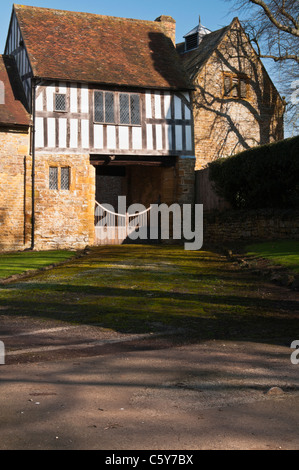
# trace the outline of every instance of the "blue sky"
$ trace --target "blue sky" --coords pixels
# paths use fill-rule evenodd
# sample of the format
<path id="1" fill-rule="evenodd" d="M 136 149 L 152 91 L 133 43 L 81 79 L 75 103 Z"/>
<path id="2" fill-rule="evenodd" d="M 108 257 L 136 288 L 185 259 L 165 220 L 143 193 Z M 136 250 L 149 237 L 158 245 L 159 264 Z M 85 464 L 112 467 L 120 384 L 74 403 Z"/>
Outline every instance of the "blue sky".
<path id="1" fill-rule="evenodd" d="M 147 20 L 154 20 L 162 14 L 172 16 L 176 21 L 176 42 L 182 42 L 184 33 L 185 34 L 198 24 L 198 18 L 200 14 L 203 25 L 212 30 L 218 29 L 225 25 L 229 24 L 233 17 L 238 15 L 230 11 L 230 5 L 224 0 L 191 0 L 174 2 L 173 0 L 151 0 L 146 2 L 141 0 L 111 0 L 107 1 L 85 0 L 84 2 L 77 0 L 21 0 L 14 3 L 20 4 L 50 8 L 85 12 L 129 18 L 133 18 Z M 13 2 L 1 2 L 0 32 L 1 52 L 3 54 L 13 3 Z"/>

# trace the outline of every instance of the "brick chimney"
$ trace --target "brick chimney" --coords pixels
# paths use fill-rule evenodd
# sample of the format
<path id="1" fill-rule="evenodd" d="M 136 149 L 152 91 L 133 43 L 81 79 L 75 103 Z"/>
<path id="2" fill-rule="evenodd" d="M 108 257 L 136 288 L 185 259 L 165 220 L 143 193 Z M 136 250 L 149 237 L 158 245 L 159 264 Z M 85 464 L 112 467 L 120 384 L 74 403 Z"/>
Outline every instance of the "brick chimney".
<path id="1" fill-rule="evenodd" d="M 176 21 L 170 16 L 165 15 L 161 15 L 154 21 L 161 22 L 161 23 L 165 31 L 165 33 L 172 41 L 175 47 L 176 43 Z"/>

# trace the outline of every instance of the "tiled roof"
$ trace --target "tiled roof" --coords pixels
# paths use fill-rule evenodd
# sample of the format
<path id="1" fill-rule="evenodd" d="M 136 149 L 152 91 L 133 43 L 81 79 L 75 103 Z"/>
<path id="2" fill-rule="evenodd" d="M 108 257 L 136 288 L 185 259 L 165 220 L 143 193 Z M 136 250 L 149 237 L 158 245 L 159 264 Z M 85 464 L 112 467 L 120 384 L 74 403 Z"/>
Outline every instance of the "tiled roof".
<path id="1" fill-rule="evenodd" d="M 40 78 L 45 78 L 74 81 L 79 81 L 112 85 L 158 88 L 188 89 L 190 87 L 179 57 L 172 42 L 165 34 L 162 22 L 137 20 L 42 8 L 14 5 L 14 9 L 19 23 L 34 75 Z"/>
<path id="2" fill-rule="evenodd" d="M 20 125 L 29 126 L 30 122 L 30 117 L 23 105 L 22 102 L 24 98 L 22 86 L 20 81 L 18 78 L 18 74 L 14 58 L 0 55 L 0 88 L 1 86 L 0 95 L 0 125 L 11 126 Z"/>

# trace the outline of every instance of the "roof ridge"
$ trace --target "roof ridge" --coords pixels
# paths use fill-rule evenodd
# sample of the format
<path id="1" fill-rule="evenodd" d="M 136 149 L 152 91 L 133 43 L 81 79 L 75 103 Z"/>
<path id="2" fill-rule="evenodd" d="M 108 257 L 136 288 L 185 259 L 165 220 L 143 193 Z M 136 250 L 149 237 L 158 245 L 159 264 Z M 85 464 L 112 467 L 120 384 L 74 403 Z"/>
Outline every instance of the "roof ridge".
<path id="1" fill-rule="evenodd" d="M 108 19 L 133 22 L 141 22 L 146 24 L 157 25 L 160 29 L 164 22 L 159 22 L 155 20 L 148 20 L 133 18 L 119 17 L 111 15 L 103 15 L 96 13 L 84 12 L 51 8 L 45 7 L 40 7 L 25 5 L 17 4 L 13 4 L 14 10 L 40 10 L 59 13 L 64 13 L 76 15 L 82 15 L 96 17 L 103 19 Z"/>

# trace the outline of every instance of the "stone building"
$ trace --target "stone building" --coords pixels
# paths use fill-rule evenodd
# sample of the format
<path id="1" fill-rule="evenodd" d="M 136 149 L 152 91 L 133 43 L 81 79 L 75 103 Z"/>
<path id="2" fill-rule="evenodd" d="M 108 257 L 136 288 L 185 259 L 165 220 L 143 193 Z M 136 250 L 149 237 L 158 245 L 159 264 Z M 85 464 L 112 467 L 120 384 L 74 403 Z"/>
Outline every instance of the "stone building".
<path id="1" fill-rule="evenodd" d="M 171 17 L 161 16 L 154 21 L 143 21 L 49 9 L 14 5 L 4 54 L 14 57 L 32 118 L 33 128 L 31 151 L 34 179 L 32 183 L 32 240 L 23 246 L 38 249 L 71 247 L 76 249 L 98 242 L 99 216 L 95 227 L 95 204 L 111 204 L 117 210 L 115 203 L 119 196 L 125 196 L 127 205 L 138 203 L 146 206 L 159 201 L 167 204 L 191 202 L 194 196 L 194 154 L 192 128 L 191 87 L 174 46 L 175 22 Z"/>
<path id="2" fill-rule="evenodd" d="M 237 19 L 228 27 L 213 33 L 199 26 L 186 35 L 184 44 L 175 46 L 175 22 L 171 17 L 162 15 L 153 22 L 33 7 L 14 5 L 1 67 L 4 82 L 10 83 L 6 92 L 15 93 L 14 99 L 0 103 L 0 116 L 17 104 L 19 112 L 13 126 L 6 115 L 3 120 L 0 149 L 0 249 L 33 249 L 80 248 L 102 242 L 100 235 L 104 203 L 115 209 L 119 196 L 126 196 L 126 207 L 136 202 L 147 207 L 156 202 L 185 204 L 194 202 L 195 160 L 197 169 L 203 167 L 208 161 L 269 140 L 282 138 L 282 106 L 281 101 L 265 70 L 255 54 Z M 113 242 L 123 241 L 118 231 Z M 115 216 L 111 225 L 120 224 Z"/>
<path id="3" fill-rule="evenodd" d="M 30 211 L 31 181 L 31 158 L 29 154 L 31 118 L 24 105 L 25 98 L 14 60 L 10 57 L 0 55 L 0 250 L 20 249 L 28 245 L 31 235 Z"/>
<path id="4" fill-rule="evenodd" d="M 239 21 L 236 17 L 230 25 L 212 33 L 200 24 L 185 36 L 185 42 L 177 45 L 177 49 L 181 56 L 190 79 L 195 87 L 193 98 L 194 138 L 196 162 L 196 169 L 200 170 L 213 160 L 231 155 L 255 146 L 283 139 L 283 123 L 284 105 L 263 64 L 257 55 Z"/>

